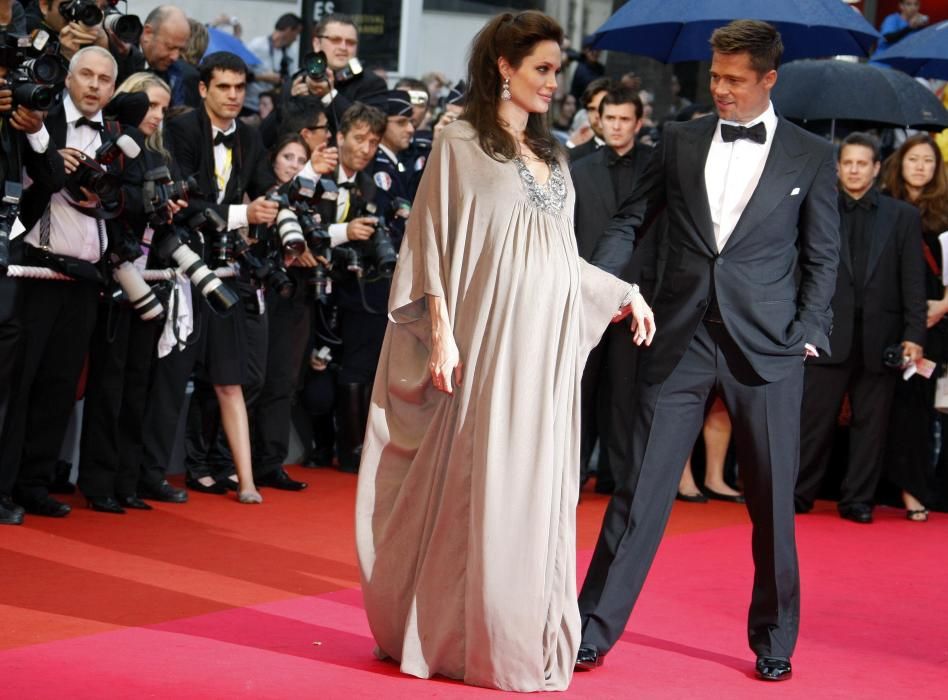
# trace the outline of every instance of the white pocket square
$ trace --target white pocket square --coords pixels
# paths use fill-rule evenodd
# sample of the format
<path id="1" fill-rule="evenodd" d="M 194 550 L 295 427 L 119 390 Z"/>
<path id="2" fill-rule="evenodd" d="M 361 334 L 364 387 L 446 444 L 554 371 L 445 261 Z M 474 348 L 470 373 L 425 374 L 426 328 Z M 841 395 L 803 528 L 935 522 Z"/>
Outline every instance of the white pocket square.
<path id="1" fill-rule="evenodd" d="M 800 189 L 798 186 L 791 191 L 790 196 L 795 196 L 799 194 L 800 190 Z"/>

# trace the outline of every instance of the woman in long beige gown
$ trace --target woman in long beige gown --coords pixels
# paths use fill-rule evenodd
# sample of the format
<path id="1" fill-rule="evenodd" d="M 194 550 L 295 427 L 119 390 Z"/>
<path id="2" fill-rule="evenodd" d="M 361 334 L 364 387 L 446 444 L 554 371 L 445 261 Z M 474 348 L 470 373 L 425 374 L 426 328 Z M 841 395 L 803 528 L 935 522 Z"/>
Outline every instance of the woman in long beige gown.
<path id="1" fill-rule="evenodd" d="M 579 388 L 586 357 L 611 320 L 633 313 L 637 342 L 650 341 L 654 328 L 650 311 L 635 288 L 579 259 L 572 222 L 574 194 L 567 170 L 556 153 L 542 114 L 554 90 L 563 33 L 555 21 L 537 12 L 498 16 L 474 39 L 466 116 L 446 128 L 436 142 L 414 204 L 392 286 L 389 323 L 376 378 L 359 475 L 356 532 L 366 611 L 380 654 L 399 660 L 403 672 L 425 678 L 437 673 L 476 685 L 517 691 L 562 690 L 569 684 L 580 639 L 575 573 L 575 509 L 578 499 Z M 491 157 L 483 146 L 501 142 L 514 157 Z M 524 35 L 535 38 L 518 56 Z"/>

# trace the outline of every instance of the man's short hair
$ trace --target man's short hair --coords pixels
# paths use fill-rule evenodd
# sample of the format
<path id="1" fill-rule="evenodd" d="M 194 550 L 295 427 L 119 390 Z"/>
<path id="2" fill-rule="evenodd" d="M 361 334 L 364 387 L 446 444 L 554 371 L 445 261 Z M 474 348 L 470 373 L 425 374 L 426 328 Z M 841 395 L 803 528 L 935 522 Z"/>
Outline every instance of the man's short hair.
<path id="1" fill-rule="evenodd" d="M 358 28 L 352 17 L 348 15 L 340 13 L 332 13 L 321 18 L 314 28 L 314 36 L 318 37 L 324 35 L 327 27 L 331 23 L 338 23 L 352 26 L 358 34 Z"/>
<path id="2" fill-rule="evenodd" d="M 713 31 L 710 41 L 713 52 L 727 55 L 745 53 L 750 55 L 751 65 L 760 76 L 779 67 L 783 51 L 783 44 L 780 34 L 772 24 L 756 20 L 737 20 Z"/>
<path id="3" fill-rule="evenodd" d="M 118 65 L 113 55 L 106 49 L 97 45 L 90 45 L 78 50 L 72 57 L 69 63 L 69 73 L 73 73 L 76 69 L 81 58 L 86 55 L 92 54 L 96 54 L 107 58 L 112 66 L 112 71 L 113 81 L 117 79 L 118 73 Z"/>
<path id="4" fill-rule="evenodd" d="M 616 105 L 631 104 L 635 106 L 636 120 L 640 120 L 643 116 L 644 112 L 644 106 L 642 100 L 636 92 L 626 87 L 619 85 L 614 85 L 608 90 L 606 94 L 600 102 L 598 110 L 600 115 L 603 115 L 605 105 Z"/>
<path id="5" fill-rule="evenodd" d="M 200 79 L 206 86 L 210 86 L 214 71 L 229 71 L 243 74 L 245 77 L 249 72 L 246 63 L 238 55 L 225 51 L 220 51 L 206 56 L 201 62 L 198 67 L 200 75 Z"/>
<path id="6" fill-rule="evenodd" d="M 863 132 L 854 132 L 850 134 L 841 142 L 837 156 L 838 160 L 842 158 L 843 149 L 847 146 L 862 146 L 868 148 L 872 151 L 873 159 L 874 163 L 881 161 L 881 147 L 879 141 L 870 134 Z"/>
<path id="7" fill-rule="evenodd" d="M 581 107 L 586 108 L 593 99 L 595 95 L 603 91 L 608 91 L 613 85 L 612 79 L 605 77 L 601 77 L 593 80 L 589 83 L 583 92 L 581 98 Z"/>
<path id="8" fill-rule="evenodd" d="M 319 115 L 324 113 L 325 109 L 320 98 L 310 95 L 304 95 L 291 98 L 285 105 L 283 111 L 283 116 L 280 126 L 280 133 L 299 133 L 304 129 L 312 129 L 318 122 Z"/>
<path id="9" fill-rule="evenodd" d="M 375 107 L 358 102 L 356 102 L 343 113 L 339 126 L 339 132 L 346 134 L 354 127 L 360 124 L 365 124 L 369 126 L 372 133 L 380 137 L 384 135 L 387 125 L 387 117 L 382 111 Z"/>
<path id="10" fill-rule="evenodd" d="M 275 24 L 275 30 L 280 31 L 295 29 L 301 27 L 303 23 L 301 18 L 295 14 L 291 13 L 286 13 L 279 17 Z"/>

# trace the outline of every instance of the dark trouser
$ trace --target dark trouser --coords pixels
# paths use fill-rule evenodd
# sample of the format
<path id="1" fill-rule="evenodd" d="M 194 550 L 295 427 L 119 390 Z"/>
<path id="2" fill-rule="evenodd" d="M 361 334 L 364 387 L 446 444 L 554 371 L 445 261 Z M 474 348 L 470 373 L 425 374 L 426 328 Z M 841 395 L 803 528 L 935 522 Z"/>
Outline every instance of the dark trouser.
<path id="1" fill-rule="evenodd" d="M 898 374 L 891 369 L 882 373 L 867 372 L 857 347 L 862 335 L 854 333 L 854 347 L 847 359 L 839 365 L 810 365 L 806 366 L 801 421 L 801 449 L 800 472 L 795 491 L 796 506 L 801 510 L 809 510 L 817 496 L 828 466 L 839 412 L 844 395 L 848 392 L 852 409 L 848 464 L 841 487 L 841 495 L 838 505 L 841 510 L 856 504 L 871 505 L 882 471 L 888 421 Z"/>
<path id="2" fill-rule="evenodd" d="M 207 346 L 195 376 L 194 389 L 188 411 L 187 428 L 185 443 L 187 474 L 195 480 L 208 475 L 219 481 L 236 473 L 226 434 L 220 421 L 220 408 L 213 386 L 225 382 L 215 381 L 214 364 L 219 361 L 219 353 L 234 350 L 242 359 L 242 380 L 233 382 L 241 384 L 247 412 L 251 415 L 262 390 L 267 360 L 268 314 L 261 314 L 253 308 L 257 292 L 245 283 L 238 283 L 243 304 L 234 309 L 232 318 L 225 319 L 226 323 L 220 323 L 220 319 L 213 319 L 207 329 Z M 233 332 L 232 324 L 240 325 L 237 342 L 243 346 L 238 349 L 228 348 L 227 343 L 217 342 L 220 335 L 228 336 Z"/>
<path id="3" fill-rule="evenodd" d="M 311 322 L 312 290 L 306 283 L 313 271 L 291 268 L 290 273 L 296 282 L 296 292 L 290 299 L 283 299 L 274 293 L 268 294 L 267 300 L 269 321 L 266 374 L 265 381 L 253 412 L 254 446 L 254 475 L 261 478 L 282 467 L 289 449 L 292 398 L 299 386 L 303 360 L 309 339 Z"/>
<path id="4" fill-rule="evenodd" d="M 22 503 L 36 502 L 46 498 L 76 399 L 76 389 L 96 319 L 99 288 L 91 283 L 36 280 L 21 280 L 22 364 L 15 407 L 10 413 L 2 447 L 3 473 L 19 462 L 19 472 L 15 488 L 15 498 Z"/>
<path id="5" fill-rule="evenodd" d="M 90 343 L 89 370 L 83 410 L 78 487 L 87 498 L 126 497 L 136 495 L 139 469 L 142 421 L 146 406 L 149 372 L 161 321 L 143 322 L 130 307 L 100 302 L 96 326 Z"/>
<path id="6" fill-rule="evenodd" d="M 5 426 L 7 419 L 21 409 L 17 402 L 17 379 L 21 374 L 22 355 L 21 351 L 22 325 L 18 307 L 20 295 L 20 282 L 14 278 L 0 277 L 0 495 L 10 496 L 18 473 L 19 459 L 3 459 L 2 446 L 7 442 Z"/>
<path id="7" fill-rule="evenodd" d="M 597 467 L 597 480 L 600 482 L 604 480 L 611 481 L 611 473 L 609 469 L 608 455 L 605 445 L 607 443 L 608 389 L 605 378 L 609 339 L 605 335 L 588 356 L 581 383 L 580 477 L 584 482 L 589 475 L 590 462 L 597 439 L 600 443 L 599 461 Z"/>
<path id="8" fill-rule="evenodd" d="M 803 381 L 803 357 L 799 369 L 778 381 L 766 383 L 755 374 L 721 324 L 702 323 L 676 369 L 662 383 L 641 385 L 639 405 L 633 419 L 632 466 L 607 508 L 601 533 L 579 599 L 583 625 L 583 643 L 604 652 L 612 647 L 622 634 L 655 555 L 668 519 L 684 463 L 702 426 L 707 396 L 717 386 L 732 417 L 738 459 L 742 467 L 746 500 L 753 527 L 752 546 L 755 572 L 748 624 L 749 647 L 759 655 L 790 657 L 795 646 L 799 617 L 799 582 L 794 533 L 793 488 L 798 470 L 800 409 Z"/>
<path id="9" fill-rule="evenodd" d="M 633 343 L 628 321 L 609 325 L 605 335 L 608 355 L 603 382 L 608 388 L 606 395 L 606 414 L 602 430 L 606 440 L 601 439 L 600 466 L 605 460 L 608 470 L 608 477 L 620 484 L 627 477 L 626 473 L 631 462 L 631 428 L 633 417 L 637 409 L 635 388 L 637 383 L 637 374 L 642 353 Z"/>

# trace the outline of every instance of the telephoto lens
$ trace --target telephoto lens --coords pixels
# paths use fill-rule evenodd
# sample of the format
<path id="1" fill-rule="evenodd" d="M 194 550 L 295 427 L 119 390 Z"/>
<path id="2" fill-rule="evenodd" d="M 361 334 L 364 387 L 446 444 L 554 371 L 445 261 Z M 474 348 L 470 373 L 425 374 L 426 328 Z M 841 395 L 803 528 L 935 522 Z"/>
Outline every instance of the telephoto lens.
<path id="1" fill-rule="evenodd" d="M 113 268 L 113 277 L 119 285 L 142 320 L 147 321 L 164 317 L 165 313 L 164 307 L 151 288 L 144 280 L 139 271 L 132 263 L 125 261 Z"/>
<path id="2" fill-rule="evenodd" d="M 107 11 L 104 20 L 104 27 L 122 41 L 126 43 L 137 44 L 143 31 L 143 26 L 139 17 L 132 15 L 125 15 L 113 9 Z"/>
<path id="3" fill-rule="evenodd" d="M 304 238 L 301 226 L 297 216 L 291 209 L 284 208 L 279 210 L 277 217 L 275 226 L 285 253 L 295 258 L 302 254 L 306 249 L 306 239 Z"/>
<path id="4" fill-rule="evenodd" d="M 229 313 L 239 300 L 236 294 L 220 280 L 217 276 L 190 247 L 183 243 L 176 233 L 166 237 L 161 246 L 160 252 L 166 257 L 171 257 L 181 273 L 190 278 L 193 286 L 204 296 L 212 310 L 219 315 L 223 316 Z"/>

